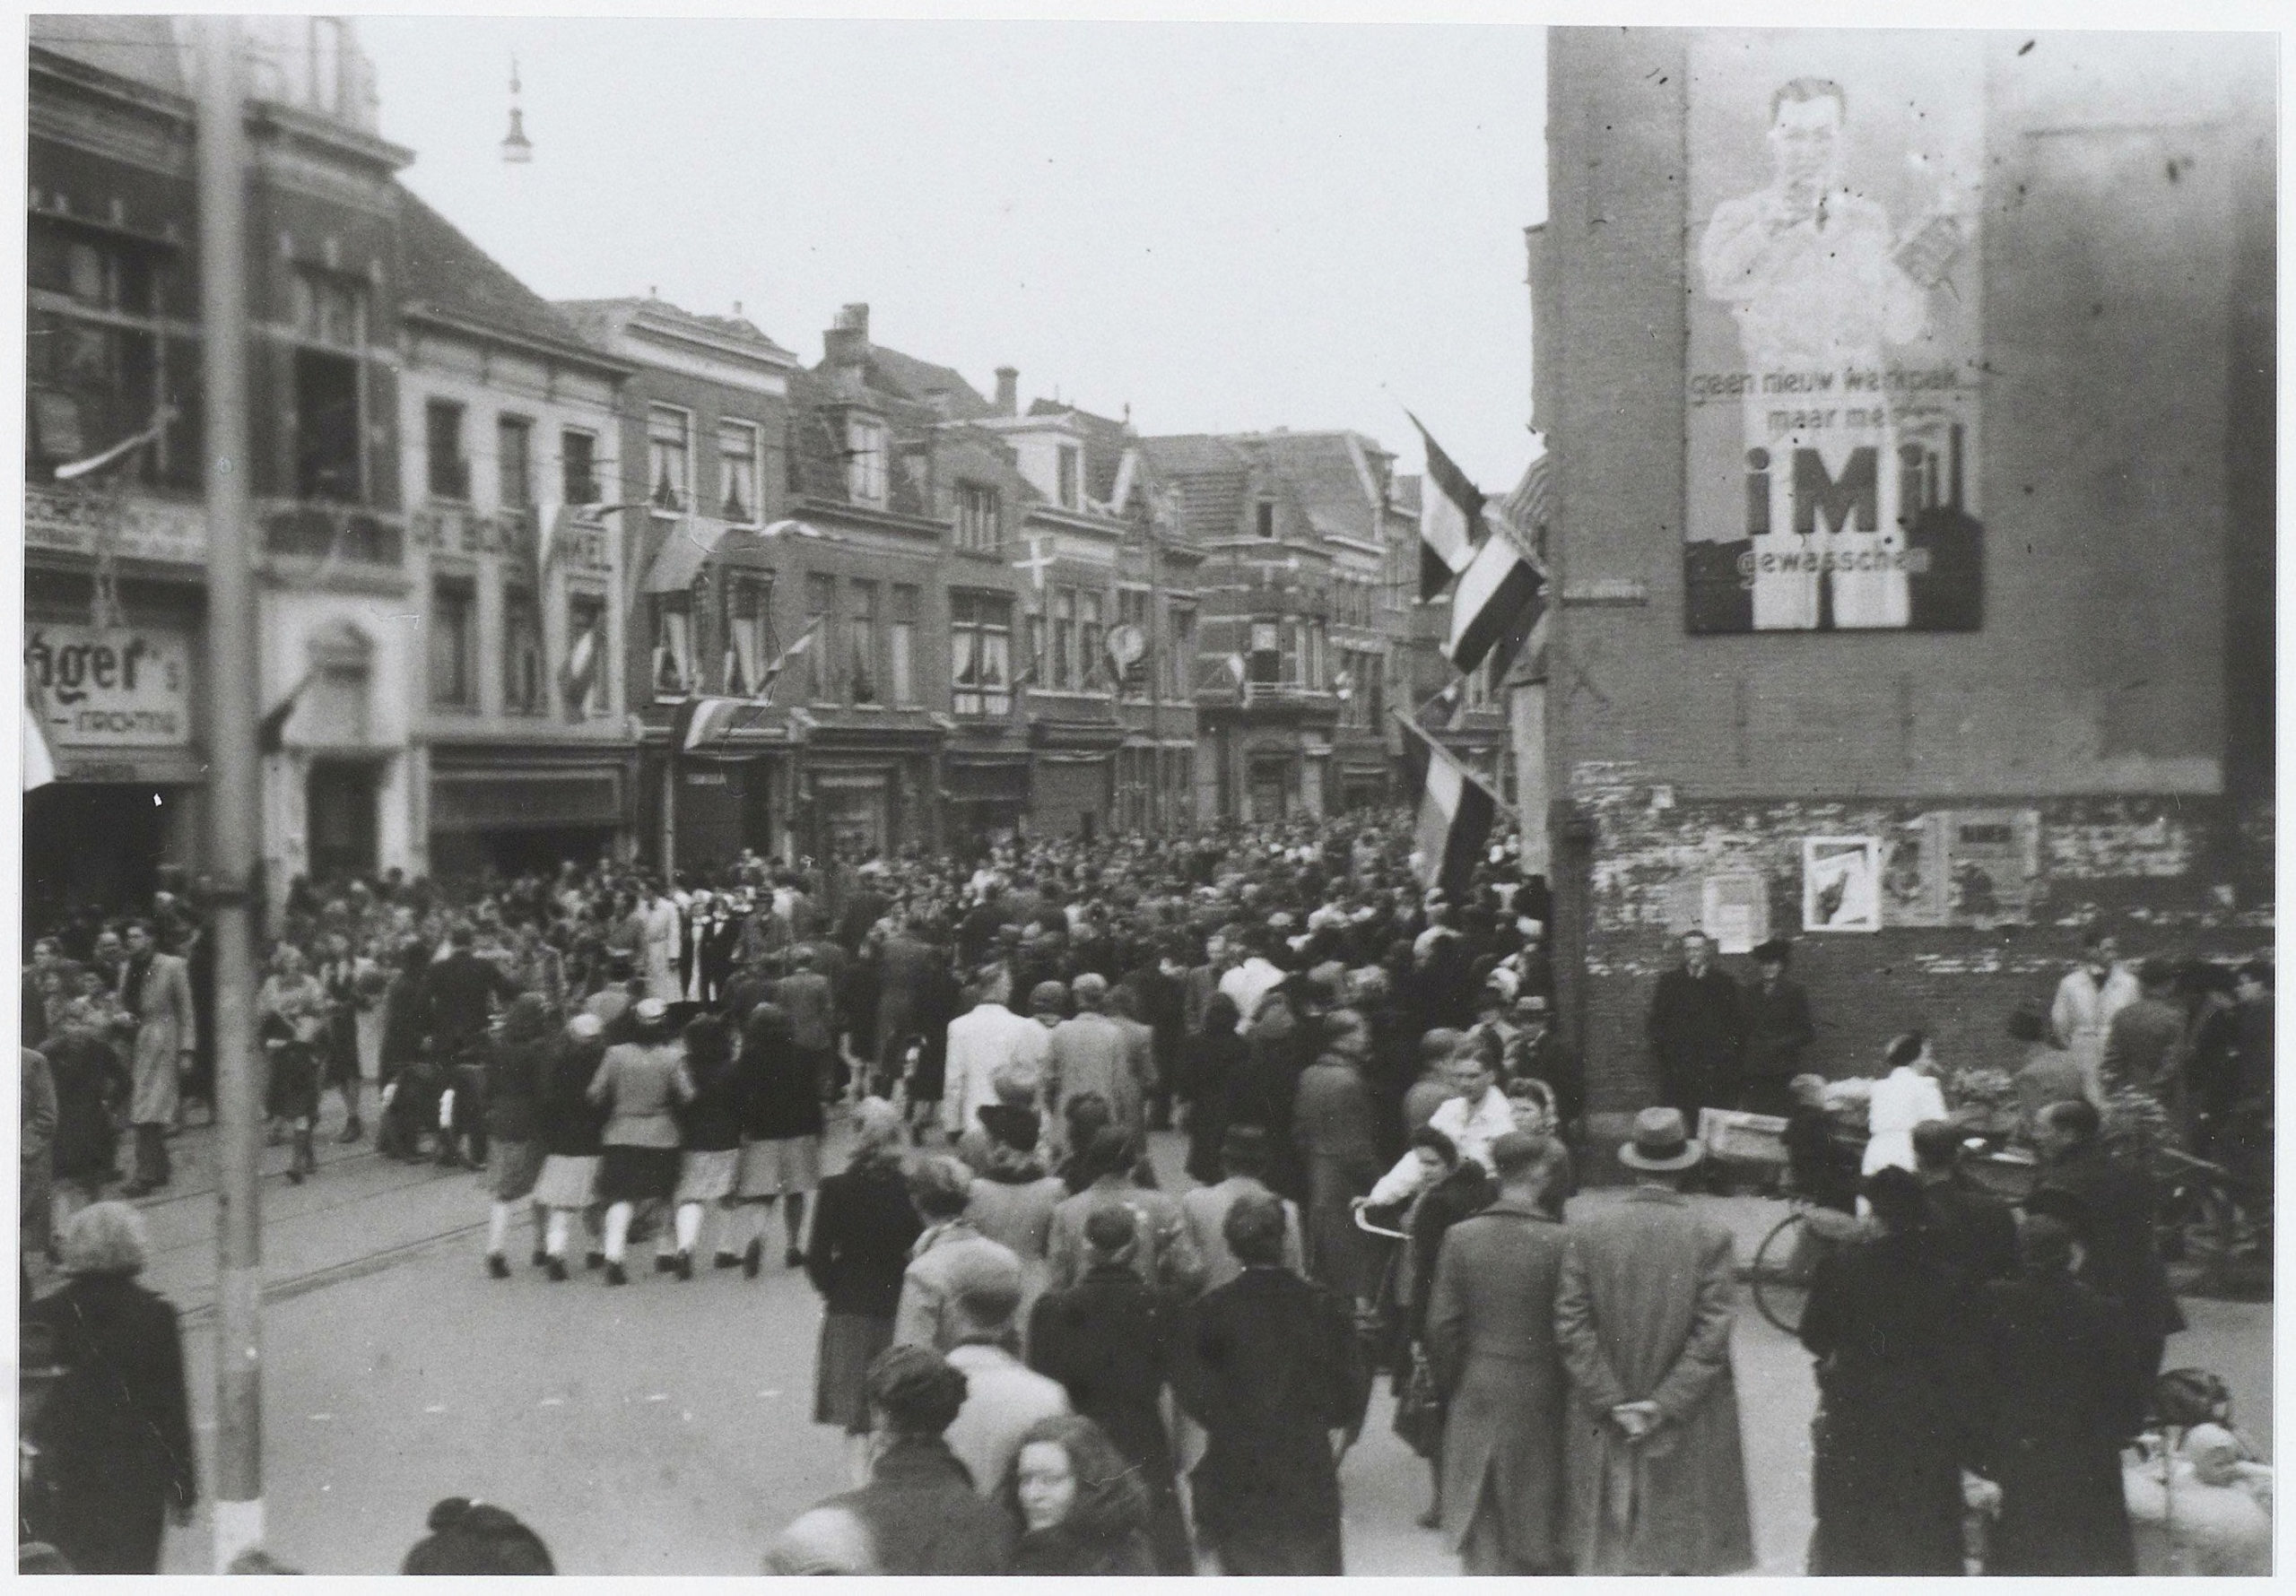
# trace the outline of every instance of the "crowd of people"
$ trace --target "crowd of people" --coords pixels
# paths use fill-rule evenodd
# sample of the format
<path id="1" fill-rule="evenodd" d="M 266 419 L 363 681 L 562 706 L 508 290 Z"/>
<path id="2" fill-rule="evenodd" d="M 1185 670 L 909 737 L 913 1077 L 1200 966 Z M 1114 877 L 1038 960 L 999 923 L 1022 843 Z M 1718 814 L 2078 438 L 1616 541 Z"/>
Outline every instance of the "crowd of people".
<path id="1" fill-rule="evenodd" d="M 1923 1037 L 1900 1037 L 1870 1089 L 1866 1133 L 1846 1161 L 1786 943 L 1764 943 L 1742 989 L 1695 934 L 1655 993 L 1648 1030 L 1663 1095 L 1616 1152 L 1625 1200 L 1565 1211 L 1588 1158 L 1582 1071 L 1552 1026 L 1545 891 L 1503 840 L 1457 895 L 1422 889 L 1405 816 L 1393 813 L 1143 839 L 1005 844 L 970 861 L 914 852 L 821 866 L 744 858 L 699 882 L 611 863 L 447 887 L 396 877 L 294 888 L 258 995 L 267 1109 L 296 1182 L 311 1177 L 328 1098 L 341 1106 L 326 1133 L 394 1158 L 483 1168 L 491 1201 L 484 1267 L 511 1277 L 521 1219 L 544 1279 L 631 1286 L 631 1246 L 652 1238 L 655 1275 L 801 1269 L 822 1299 L 813 1417 L 849 1436 L 855 1487 L 791 1523 L 768 1560 L 778 1572 L 973 1573 L 1341 1573 L 1339 1459 L 1361 1434 L 1378 1374 L 1393 1379 L 1396 1429 L 1431 1465 L 1431 1528 L 1476 1573 L 1728 1574 L 1753 1562 L 1731 1355 L 1737 1262 L 1731 1231 L 1688 1197 L 1711 1177 L 1697 1115 L 1718 1106 L 1780 1115 L 1796 1182 L 1849 1221 L 1817 1269 L 1802 1338 L 1819 1361 L 1816 1573 L 1961 1572 L 1967 1514 L 1996 1514 L 1993 1564 L 2035 1572 L 2119 1572 L 2126 1516 L 2081 1541 L 2057 1527 L 2106 1511 L 2099 1482 L 2135 1433 L 2177 1315 L 2151 1235 L 2152 1192 L 2103 1146 L 2118 1093 L 2156 1091 L 2184 1133 L 2219 1150 L 2269 1141 L 2270 969 L 2166 983 L 2150 962 L 2118 1004 L 2113 950 L 2049 1019 L 2014 1080 L 2044 1170 L 2022 1214 L 1988 1203 L 1954 1174 L 1965 1123 Z M 212 1097 L 212 951 L 187 894 L 164 893 L 143 919 L 78 919 L 36 942 L 26 978 L 27 1256 L 71 1235 L 71 1210 L 106 1211 L 120 1123 L 134 1129 L 130 1197 L 162 1188 L 181 1097 Z M 31 1206 L 34 1072 L 46 1097 L 41 1204 Z M 2026 1370 L 2059 1333 L 2089 1349 L 2078 1369 Z M 1178 1131 L 1186 1180 L 1150 1158 L 1151 1132 Z M 833 1122 L 848 1157 L 823 1175 Z"/>

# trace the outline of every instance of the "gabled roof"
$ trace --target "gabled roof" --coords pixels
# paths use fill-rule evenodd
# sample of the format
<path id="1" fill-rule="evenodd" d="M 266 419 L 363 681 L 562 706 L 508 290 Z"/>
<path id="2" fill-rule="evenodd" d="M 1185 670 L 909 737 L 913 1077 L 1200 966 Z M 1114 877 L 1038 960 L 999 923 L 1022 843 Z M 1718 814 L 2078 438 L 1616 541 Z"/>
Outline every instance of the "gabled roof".
<path id="1" fill-rule="evenodd" d="M 848 402 L 820 372 L 799 369 L 788 377 L 789 486 L 795 494 L 832 503 L 848 503 L 846 436 L 831 412 Z M 889 451 L 887 508 L 900 514 L 928 517 L 935 513 L 918 462 L 931 447 L 930 429 L 904 405 L 886 416 Z"/>
<path id="2" fill-rule="evenodd" d="M 946 393 L 948 418 L 958 420 L 981 420 L 997 415 L 996 406 L 986 399 L 954 369 L 928 362 L 883 346 L 873 344 L 869 346 L 866 381 L 871 387 L 917 404 L 930 405 L 932 393 L 937 390 Z"/>
<path id="3" fill-rule="evenodd" d="M 1211 435 L 1178 435 L 1139 439 L 1139 447 L 1156 477 L 1177 487 L 1180 495 L 1181 530 L 1187 538 L 1198 543 L 1236 536 L 1240 532 L 1244 500 L 1251 482 L 1251 461 L 1229 439 Z"/>
<path id="4" fill-rule="evenodd" d="M 403 266 L 401 283 L 407 310 L 431 308 L 457 320 L 482 325 L 525 339 L 597 356 L 573 321 L 502 267 L 411 190 L 398 186 Z"/>
<path id="5" fill-rule="evenodd" d="M 1377 500 L 1369 480 L 1369 465 L 1361 452 L 1361 439 L 1345 431 L 1265 433 L 1252 436 L 1249 441 L 1276 473 L 1292 487 L 1307 516 L 1320 534 L 1378 542 Z"/>
<path id="6" fill-rule="evenodd" d="M 1054 400 L 1039 399 L 1031 403 L 1028 413 L 1031 418 L 1065 418 L 1084 435 L 1084 491 L 1093 502 L 1108 505 L 1111 500 L 1124 455 L 1135 440 L 1127 421 L 1102 416 Z"/>

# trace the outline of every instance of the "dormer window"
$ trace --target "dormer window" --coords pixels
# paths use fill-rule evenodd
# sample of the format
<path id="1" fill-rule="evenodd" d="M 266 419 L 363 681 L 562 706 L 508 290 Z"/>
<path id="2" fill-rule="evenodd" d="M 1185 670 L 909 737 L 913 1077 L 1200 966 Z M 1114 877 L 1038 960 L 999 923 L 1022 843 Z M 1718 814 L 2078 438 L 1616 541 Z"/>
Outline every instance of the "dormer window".
<path id="1" fill-rule="evenodd" d="M 1057 499 L 1064 507 L 1077 508 L 1081 507 L 1081 450 L 1074 445 L 1063 444 L 1057 447 Z"/>
<path id="2" fill-rule="evenodd" d="M 887 498 L 887 448 L 885 429 L 882 423 L 871 418 L 853 416 L 847 421 L 847 479 L 849 497 L 857 503 L 883 507 Z"/>
<path id="3" fill-rule="evenodd" d="M 1256 529 L 1257 536 L 1264 539 L 1273 539 L 1275 535 L 1275 506 L 1274 500 L 1263 499 L 1256 504 Z"/>

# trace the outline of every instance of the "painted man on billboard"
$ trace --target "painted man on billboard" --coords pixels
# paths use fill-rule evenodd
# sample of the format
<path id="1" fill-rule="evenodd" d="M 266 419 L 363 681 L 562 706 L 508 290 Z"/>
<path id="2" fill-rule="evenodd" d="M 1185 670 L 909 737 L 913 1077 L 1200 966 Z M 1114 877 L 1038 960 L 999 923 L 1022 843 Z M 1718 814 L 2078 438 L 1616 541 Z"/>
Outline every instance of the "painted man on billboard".
<path id="1" fill-rule="evenodd" d="M 1700 252 L 1706 294 L 1730 308 L 1751 378 L 1743 395 L 1752 617 L 1754 629 L 1902 629 L 1913 620 L 1909 577 L 1925 561 L 1907 535 L 1912 518 L 1935 498 L 1935 440 L 1900 438 L 1905 399 L 1925 373 L 1896 352 L 1927 337 L 1929 297 L 1962 247 L 1962 229 L 1944 205 L 1901 236 L 1883 204 L 1844 182 L 1842 149 L 1848 107 L 1845 90 L 1829 79 L 1797 76 L 1773 91 L 1768 137 L 1772 178 L 1763 189 L 1715 204 Z"/>

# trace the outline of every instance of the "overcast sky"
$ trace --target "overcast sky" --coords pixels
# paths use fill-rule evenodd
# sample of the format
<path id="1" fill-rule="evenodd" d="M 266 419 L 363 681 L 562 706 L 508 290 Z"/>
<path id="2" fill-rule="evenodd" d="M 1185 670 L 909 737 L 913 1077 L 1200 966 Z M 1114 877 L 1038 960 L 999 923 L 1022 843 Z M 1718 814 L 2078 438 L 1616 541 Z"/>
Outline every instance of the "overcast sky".
<path id="1" fill-rule="evenodd" d="M 1157 432 L 1348 427 L 1376 437 L 1419 469 L 1407 403 L 1487 491 L 1503 494 L 1528 460 L 1528 314 L 1521 228 L 1545 215 L 1544 32 L 1536 27 L 478 19 L 365 16 L 357 24 L 378 72 L 383 133 L 418 154 L 404 181 L 531 286 L 550 299 L 657 292 L 692 310 L 743 313 L 811 365 L 839 305 L 868 301 L 876 342 L 956 369 L 992 396 L 996 366 L 1018 367 L 1023 400 L 1054 395 Z M 515 168 L 500 160 L 515 50 L 535 161 Z"/>

